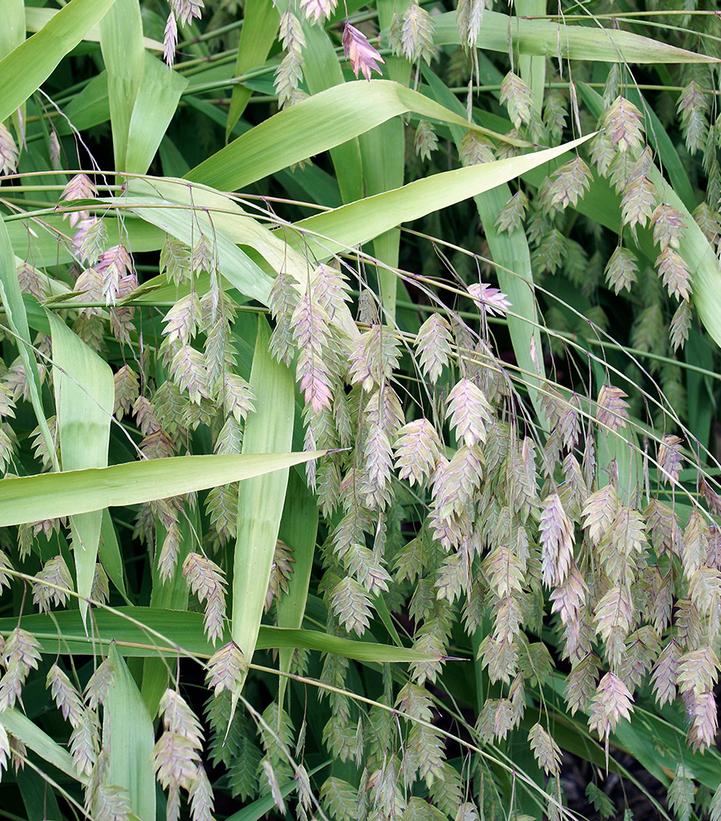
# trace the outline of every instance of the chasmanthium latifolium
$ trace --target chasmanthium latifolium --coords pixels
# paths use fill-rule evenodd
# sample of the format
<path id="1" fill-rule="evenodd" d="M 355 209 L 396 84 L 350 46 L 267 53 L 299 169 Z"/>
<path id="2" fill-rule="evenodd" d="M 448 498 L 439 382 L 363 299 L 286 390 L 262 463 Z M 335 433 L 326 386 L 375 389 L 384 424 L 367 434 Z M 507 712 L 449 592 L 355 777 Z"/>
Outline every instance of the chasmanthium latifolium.
<path id="1" fill-rule="evenodd" d="M 269 322 L 268 353 L 295 393 L 292 449 L 325 454 L 291 471 L 285 509 L 266 547 L 258 608 L 280 647 L 247 657 L 233 633 L 233 559 L 243 498 L 236 482 L 107 511 L 25 521 L 0 533 L 0 583 L 11 618 L 0 648 L 0 773 L 40 755 L 36 729 L 66 772 L 57 796 L 97 821 L 135 817 L 138 798 L 120 779 L 111 715 L 129 675 L 148 709 L 145 751 L 170 819 L 220 817 L 258 799 L 297 818 L 374 819 L 569 817 L 566 776 L 588 754 L 592 781 L 579 793 L 601 814 L 619 812 L 599 765 L 624 773 L 613 759 L 626 721 L 634 728 L 621 745 L 626 754 L 670 781 L 666 806 L 680 820 L 702 811 L 721 821 L 721 791 L 715 779 L 721 597 L 721 508 L 715 431 L 721 174 L 714 67 L 694 61 L 718 35 L 716 15 L 692 7 L 655 27 L 656 5 L 632 3 L 633 24 L 600 18 L 597 49 L 587 56 L 574 10 L 568 20 L 486 0 L 352 7 L 325 0 L 286 3 L 160 0 L 140 4 L 146 41 L 140 83 L 101 69 L 109 29 L 97 19 L 71 60 L 58 55 L 44 92 L 14 100 L 0 125 L 1 203 L 11 242 L 3 258 L 0 463 L 6 476 L 49 473 L 69 462 L 72 446 L 46 309 L 112 369 L 110 462 L 154 461 L 190 454 L 243 455 L 253 422 L 279 422 L 253 377 L 256 327 Z M 141 624 L 145 606 L 150 616 L 177 608 L 195 620 L 194 649 L 120 664 L 105 643 L 103 618 L 129 612 L 138 631 L 122 652 L 150 654 L 164 639 Z M 532 152 L 595 130 L 592 139 L 546 165 L 480 192 L 468 187 L 447 212 L 431 213 L 447 188 L 431 189 L 435 175 L 451 170 L 473 180 Z M 254 153 L 225 154 L 223 173 L 251 179 L 232 200 L 179 177 L 253 128 Z M 323 91 L 356 81 L 357 116 L 380 130 L 309 107 Z M 148 117 L 141 94 L 123 114 L 116 89 L 161 88 L 168 79 L 185 81 Z M 77 559 L 95 528 L 100 534 L 85 571 L 92 580 L 88 615 L 76 611 Z M 140 168 L 153 126 L 174 99 L 179 114 L 161 128 L 152 165 Z M 109 172 L 110 136 L 127 142 L 126 167 Z M 138 167 L 157 203 L 138 206 Z M 605 40 L 640 28 L 657 43 L 620 37 L 604 53 Z M 408 665 L 386 663 L 395 647 L 415 651 Z M 77 613 L 83 636 L 62 635 Z M 173 185 L 189 197 L 190 206 L 171 202 Z M 80 2 L 71 0 L 53 17 L 62 22 Z M 69 643 L 99 641 L 82 657 Z M 39 790 L 25 770 L 23 795 Z M 261 180 L 242 163 L 263 165 Z"/>

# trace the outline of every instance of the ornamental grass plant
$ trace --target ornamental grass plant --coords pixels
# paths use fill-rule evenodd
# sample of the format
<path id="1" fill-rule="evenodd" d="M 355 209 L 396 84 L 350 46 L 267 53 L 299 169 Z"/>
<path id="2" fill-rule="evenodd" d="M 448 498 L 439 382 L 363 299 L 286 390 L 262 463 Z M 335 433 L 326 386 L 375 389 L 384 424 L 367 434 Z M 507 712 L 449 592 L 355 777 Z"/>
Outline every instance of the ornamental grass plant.
<path id="1" fill-rule="evenodd" d="M 0 817 L 129 821 L 287 818 L 338 821 L 504 821 L 653 818 L 721 821 L 721 757 L 717 743 L 721 628 L 721 354 L 721 6 L 714 0 L 513 0 L 127 0 L 1 0 L 0 51 Z"/>

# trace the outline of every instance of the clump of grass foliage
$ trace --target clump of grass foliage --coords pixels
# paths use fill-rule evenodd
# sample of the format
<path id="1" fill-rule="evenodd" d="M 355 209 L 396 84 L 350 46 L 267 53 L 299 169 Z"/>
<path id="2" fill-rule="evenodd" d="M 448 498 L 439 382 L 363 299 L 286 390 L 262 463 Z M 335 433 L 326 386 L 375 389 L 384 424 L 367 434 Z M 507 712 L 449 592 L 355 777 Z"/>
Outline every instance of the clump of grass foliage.
<path id="1" fill-rule="evenodd" d="M 716 747 L 721 601 L 721 471 L 716 411 L 721 320 L 721 121 L 718 108 L 721 8 L 708 2 L 491 0 L 347 0 L 3 0 L 0 28 L 0 589 L 0 796 L 8 818 L 175 819 L 430 819 L 721 818 L 721 758 Z"/>

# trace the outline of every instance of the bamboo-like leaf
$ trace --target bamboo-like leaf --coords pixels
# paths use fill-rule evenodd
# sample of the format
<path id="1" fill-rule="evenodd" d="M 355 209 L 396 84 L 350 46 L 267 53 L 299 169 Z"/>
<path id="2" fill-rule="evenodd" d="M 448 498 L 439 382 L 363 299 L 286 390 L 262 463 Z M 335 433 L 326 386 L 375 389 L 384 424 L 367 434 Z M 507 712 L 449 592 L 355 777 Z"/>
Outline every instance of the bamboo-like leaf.
<path id="1" fill-rule="evenodd" d="M 143 31 L 139 0 L 115 0 L 113 7 L 102 20 L 100 26 L 100 42 L 107 73 L 115 168 L 120 171 L 131 170 L 127 166 L 130 127 L 134 108 L 143 83 L 144 61 Z M 149 127 L 144 122 L 135 127 Z"/>
<path id="2" fill-rule="evenodd" d="M 27 31 L 34 33 L 39 31 L 51 21 L 60 11 L 60 9 L 28 6 L 25 10 L 25 26 Z M 82 40 L 92 42 L 100 42 L 100 27 L 96 24 L 87 29 L 84 34 Z M 163 48 L 162 42 L 144 36 L 143 40 L 145 48 L 157 52 L 162 52 Z M 20 2 L 22 5 L 22 0 L 13 0 L 13 2 Z"/>
<path id="3" fill-rule="evenodd" d="M 366 193 L 371 195 L 400 187 L 404 184 L 406 144 L 405 139 L 405 124 L 395 117 L 363 135 L 359 139 L 363 161 Z M 400 243 L 400 228 L 395 228 L 376 237 L 373 242 L 373 255 L 382 263 L 377 269 L 381 300 L 386 321 L 390 323 L 395 322 L 397 294 L 402 285 L 393 269 L 398 268 Z M 386 59 L 386 71 L 389 78 L 403 85 L 410 85 L 411 66 L 408 60 L 401 57 L 389 55 Z M 408 6 L 408 0 L 398 3 L 393 0 L 379 0 L 378 5 L 379 24 L 382 29 L 391 25 L 394 14 L 402 14 Z"/>
<path id="4" fill-rule="evenodd" d="M 231 635 L 247 662 L 251 661 L 256 645 L 286 493 L 288 473 L 287 469 L 242 483 L 239 487 L 237 531 L 234 557 Z M 270 330 L 264 318 L 259 316 L 250 382 L 256 399 L 256 407 L 263 411 L 249 416 L 244 435 L 242 452 L 246 458 L 253 458 L 251 454 L 278 449 L 287 451 L 292 445 L 295 408 L 293 374 L 286 366 L 273 360 L 268 349 Z"/>
<path id="5" fill-rule="evenodd" d="M 111 610 L 98 608 L 93 611 L 93 634 L 87 635 L 78 610 L 55 611 L 52 615 L 30 613 L 23 616 L 23 627 L 37 637 L 42 653 L 50 655 L 64 654 L 87 655 L 102 646 L 108 646 L 113 643 L 124 656 L 138 658 L 175 657 L 179 654 L 188 653 L 204 658 L 210 657 L 216 649 L 205 636 L 202 614 L 185 610 L 167 610 L 151 607 L 122 606 Z M 345 638 L 318 631 L 261 625 L 256 646 L 258 650 L 299 648 L 334 654 L 367 663 L 407 663 L 437 660 L 437 656 L 420 650 Z M 6 634 L 16 627 L 17 618 L 0 618 L 0 634 Z M 227 632 L 220 641 L 230 639 Z"/>
<path id="6" fill-rule="evenodd" d="M 70 471 L 86 468 L 102 468 L 107 466 L 110 430 L 114 401 L 114 379 L 109 365 L 88 346 L 53 313 L 47 312 L 52 338 L 53 372 L 57 425 L 63 470 Z M 74 555 L 81 614 L 85 619 L 93 581 L 100 538 L 103 510 L 71 516 Z"/>
<path id="7" fill-rule="evenodd" d="M 519 56 L 519 68 L 521 77 L 531 91 L 534 111 L 539 118 L 542 112 L 546 71 L 546 57 L 542 55 L 536 56 L 522 52 Z M 515 7 L 516 19 L 546 15 L 546 0 L 516 0 Z"/>
<path id="8" fill-rule="evenodd" d="M 154 819 L 156 799 L 153 754 L 154 736 L 153 723 L 126 663 L 115 646 L 111 645 L 108 657 L 113 671 L 112 682 L 104 703 L 103 746 L 109 755 L 108 783 L 121 787 L 127 792 L 131 810 L 139 819 Z"/>
<path id="9" fill-rule="evenodd" d="M 118 198 L 110 201 L 132 208 L 135 214 L 192 247 L 199 230 L 212 241 L 219 269 L 230 284 L 246 296 L 266 303 L 273 279 L 243 250 L 235 244 L 243 240 L 239 237 L 225 229 L 232 220 L 221 210 L 227 208 L 230 212 L 243 213 L 234 204 L 218 195 L 209 199 L 221 213 L 212 212 L 213 204 L 206 210 L 190 188 L 173 187 L 166 183 L 158 183 L 158 193 L 167 191 L 168 199 L 152 196 Z M 252 219 L 244 218 L 234 228 L 251 228 Z M 177 208 L 177 201 L 185 202 L 185 208 Z M 173 300 L 178 292 L 174 287 L 171 291 Z M 142 294 L 148 287 L 147 283 L 138 293 Z M 138 189 L 140 183 L 136 182 L 131 189 Z M 156 187 L 151 180 L 147 187 Z"/>
<path id="10" fill-rule="evenodd" d="M 20 711 L 10 707 L 0 712 L 0 722 L 8 732 L 22 741 L 28 749 L 33 751 L 45 762 L 50 764 L 74 780 L 84 782 L 85 778 L 78 773 L 70 754 L 47 734 Z"/>
<path id="11" fill-rule="evenodd" d="M 98 23 L 112 6 L 115 0 L 71 0 L 68 4 L 53 17 L 43 29 L 18 46 L 0 61 L 0 122 L 6 119 L 25 102 L 53 72 L 64 56 L 82 40 L 85 33 Z"/>
<path id="12" fill-rule="evenodd" d="M 26 24 L 25 17 L 26 14 L 24 0 L 6 0 L 3 6 L 3 24 L 0 28 L 0 58 L 3 58 L 24 41 Z"/>
<path id="13" fill-rule="evenodd" d="M 477 43 L 479 49 L 508 53 L 509 47 L 517 49 L 521 54 L 611 63 L 668 64 L 681 63 L 717 63 L 717 58 L 693 52 L 620 29 L 604 28 L 593 22 L 586 26 L 568 25 L 546 20 L 530 20 L 517 17 L 512 18 L 502 13 L 487 11 L 484 16 Z M 455 12 L 448 12 L 435 18 L 434 39 L 436 45 L 459 45 L 459 38 Z"/>
<path id="14" fill-rule="evenodd" d="M 64 135 L 72 133 L 73 127 L 79 130 L 85 130 L 109 121 L 110 114 L 107 71 L 103 71 L 90 79 L 81 93 L 73 97 L 64 109 L 69 121 L 61 120 L 58 124 L 58 133 Z"/>
<path id="15" fill-rule="evenodd" d="M 397 189 L 370 197 L 302 220 L 284 232 L 290 242 L 298 247 L 309 248 L 320 258 L 328 257 L 335 253 L 364 243 L 395 226 L 417 219 L 435 211 L 490 190 L 533 169 L 544 164 L 590 139 L 591 134 L 557 147 L 515 157 L 440 173 L 417 180 Z M 294 235 L 294 228 L 304 233 L 300 239 Z"/>
<path id="16" fill-rule="evenodd" d="M 297 453 L 258 453 L 235 456 L 208 455 L 173 457 L 125 463 L 102 468 L 69 471 L 18 478 L 7 478 L 0 481 L 0 527 L 89 512 L 107 507 L 132 505 L 206 489 L 283 470 L 321 456 L 323 452 Z"/>
<path id="17" fill-rule="evenodd" d="M 267 304 L 272 279 L 246 251 L 238 248 L 237 244 L 250 247 L 261 256 L 273 271 L 285 270 L 301 284 L 307 280 L 309 261 L 307 255 L 289 247 L 280 234 L 272 231 L 245 213 L 241 207 L 227 196 L 201 186 L 191 186 L 181 180 L 152 179 L 132 182 L 128 185 L 132 196 L 111 200 L 133 208 L 133 212 L 163 227 L 191 246 L 194 231 L 199 228 L 214 239 L 219 270 L 230 285 L 246 296 Z M 170 298 L 171 302 L 180 296 L 175 286 L 168 288 L 164 278 L 160 277 L 147 283 L 132 295 L 133 300 L 148 293 L 151 303 L 158 298 L 157 284 L 164 284 L 162 296 Z M 347 307 L 343 306 L 337 313 L 337 321 L 351 337 L 358 332 Z M 143 197 L 135 197 L 135 191 L 145 193 Z M 193 212 L 192 221 L 187 212 Z M 161 207 L 167 202 L 170 208 Z"/>
<path id="18" fill-rule="evenodd" d="M 310 94 L 317 95 L 326 90 L 345 83 L 345 79 L 338 56 L 328 33 L 321 26 L 315 25 L 303 18 L 302 23 L 306 44 L 303 70 L 304 80 Z M 367 176 L 362 157 L 359 138 L 352 138 L 329 150 L 342 200 L 348 202 L 361 198 L 366 192 Z M 288 0 L 278 0 L 284 10 L 292 7 Z"/>
<path id="19" fill-rule="evenodd" d="M 267 58 L 276 36 L 279 24 L 279 14 L 271 0 L 248 0 L 244 7 L 244 17 L 240 37 L 234 75 L 239 77 L 249 70 L 263 64 Z M 252 92 L 249 88 L 237 83 L 233 88 L 226 126 L 226 141 L 243 113 Z"/>
<path id="20" fill-rule="evenodd" d="M 240 189 L 275 172 L 341 144 L 396 116 L 410 112 L 421 116 L 461 125 L 515 144 L 528 145 L 522 141 L 515 140 L 469 123 L 421 94 L 391 81 L 375 80 L 351 82 L 323 91 L 280 112 L 244 134 L 195 168 L 187 175 L 188 179 L 226 190 Z"/>
<path id="21" fill-rule="evenodd" d="M 25 18 L 26 16 L 24 0 L 6 0 L 2 10 L 3 16 L 3 24 L 0 28 L 0 59 L 4 58 L 13 50 L 24 42 L 26 26 Z M 17 133 L 23 141 L 25 137 L 24 117 L 25 113 L 24 106 L 15 111 L 13 119 Z"/>
<path id="22" fill-rule="evenodd" d="M 175 113 L 181 96 L 188 84 L 188 80 L 166 66 L 157 58 L 145 52 L 144 56 L 142 81 L 133 108 L 129 125 L 127 151 L 123 170 L 143 174 L 147 172 L 169 124 Z"/>

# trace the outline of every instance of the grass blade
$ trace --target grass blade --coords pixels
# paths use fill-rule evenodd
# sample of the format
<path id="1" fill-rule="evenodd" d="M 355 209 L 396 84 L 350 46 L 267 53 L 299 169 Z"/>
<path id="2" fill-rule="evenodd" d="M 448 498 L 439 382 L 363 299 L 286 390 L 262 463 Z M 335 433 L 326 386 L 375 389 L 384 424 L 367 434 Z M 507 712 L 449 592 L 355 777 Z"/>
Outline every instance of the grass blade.
<path id="1" fill-rule="evenodd" d="M 543 55 L 535 56 L 522 52 L 519 56 L 519 68 L 521 77 L 531 91 L 534 111 L 539 118 L 542 112 L 546 71 L 546 59 Z M 515 0 L 516 19 L 527 17 L 542 16 L 546 13 L 546 0 Z"/>
<path id="2" fill-rule="evenodd" d="M 410 183 L 400 188 L 370 197 L 306 219 L 296 223 L 295 227 L 309 234 L 298 240 L 291 229 L 286 232 L 289 242 L 310 249 L 321 259 L 351 247 L 365 243 L 392 228 L 497 187 L 557 157 L 588 140 L 591 134 L 563 145 L 525 155 L 439 173 Z"/>
<path id="3" fill-rule="evenodd" d="M 244 134 L 196 167 L 187 175 L 188 179 L 225 190 L 240 189 L 273 173 L 345 142 L 396 116 L 412 113 L 488 133 L 486 129 L 473 125 L 419 93 L 391 81 L 375 80 L 349 82 L 314 95 L 280 112 Z M 503 135 L 490 132 L 495 138 L 508 141 Z"/>
<path id="4" fill-rule="evenodd" d="M 83 38 L 85 33 L 100 21 L 113 4 L 114 0 L 71 0 L 68 4 L 54 16 L 43 29 L 18 46 L 0 61 L 0 76 L 5 80 L 0 87 L 0 121 L 7 119 L 34 93 L 56 68 L 64 56 L 74 48 Z"/>
<path id="5" fill-rule="evenodd" d="M 115 645 L 123 656 L 133 658 L 176 657 L 180 650 L 207 659 L 218 649 L 209 642 L 204 633 L 202 614 L 185 610 L 172 610 L 150 607 L 122 606 L 111 610 L 97 608 L 92 612 L 93 635 L 87 635 L 78 612 L 73 610 L 57 611 L 51 614 L 27 614 L 23 616 L 23 628 L 33 633 L 40 643 L 42 653 L 50 655 L 62 654 L 85 655 L 93 652 L 93 647 Z M 381 644 L 370 641 L 345 638 L 314 630 L 281 628 L 261 624 L 256 645 L 257 650 L 300 648 L 334 654 L 367 663 L 405 663 L 435 660 L 437 656 L 414 649 Z M 0 618 L 0 633 L 6 634 L 16 626 L 17 618 Z M 221 641 L 229 638 L 227 632 Z"/>
<path id="6" fill-rule="evenodd" d="M 35 33 L 39 31 L 51 21 L 62 10 L 51 8 L 45 8 L 28 6 L 25 10 L 26 26 L 27 31 Z M 100 42 L 100 26 L 96 24 L 87 29 L 82 37 L 83 41 L 96 42 Z M 145 48 L 157 52 L 162 52 L 163 48 L 162 42 L 145 36 L 143 40 Z"/>
<path id="7" fill-rule="evenodd" d="M 299 453 L 261 453 L 227 456 L 206 455 L 174 457 L 119 464 L 110 467 L 69 471 L 18 478 L 7 478 L 0 481 L 0 527 L 84 513 L 109 507 L 133 505 L 243 480 L 282 470 L 321 456 L 324 452 L 303 452 Z"/>
<path id="8" fill-rule="evenodd" d="M 233 600 L 231 634 L 247 661 L 251 660 L 255 649 L 281 520 L 288 479 L 288 468 L 239 485 L 237 533 L 233 568 Z M 259 316 L 250 382 L 256 398 L 256 405 L 264 410 L 249 417 L 243 439 L 243 456 L 253 459 L 252 454 L 278 449 L 287 451 L 292 445 L 295 408 L 293 374 L 287 367 L 273 360 L 268 349 L 270 330 L 266 320 Z"/>
<path id="9" fill-rule="evenodd" d="M 151 196 L 118 198 L 117 202 L 133 208 L 133 213 L 191 246 L 195 243 L 193 238 L 200 231 L 207 237 L 212 237 L 219 269 L 231 285 L 247 296 L 266 303 L 272 282 L 272 278 L 235 243 L 241 242 L 224 230 L 227 222 L 223 214 L 211 214 L 200 208 L 194 212 L 191 219 L 189 212 L 195 202 L 196 207 L 200 205 L 195 193 L 187 188 L 181 189 L 176 187 L 170 195 L 182 198 L 187 204 L 187 210 L 178 208 L 177 201 Z M 221 209 L 227 202 L 233 210 L 240 211 L 227 200 L 223 202 L 219 194 L 214 200 Z M 173 288 L 172 300 L 176 299 L 177 289 Z M 243 222 L 247 225 L 251 220 L 247 218 Z"/>
<path id="10" fill-rule="evenodd" d="M 366 194 L 374 194 L 400 187 L 404 183 L 406 154 L 405 125 L 400 119 L 394 118 L 361 136 L 359 140 L 361 147 L 366 184 Z M 398 267 L 400 246 L 400 229 L 394 228 L 373 240 L 373 254 L 383 265 L 376 268 L 381 300 L 387 323 L 392 323 L 395 319 L 398 288 L 402 287 L 393 269 Z M 386 73 L 389 78 L 405 86 L 410 84 L 411 66 L 407 59 L 389 55 L 386 59 Z M 394 0 L 378 0 L 379 27 L 383 30 L 391 25 L 395 14 L 402 14 L 408 6 L 407 0 L 397 4 Z"/>
<path id="11" fill-rule="evenodd" d="M 154 820 L 156 799 L 155 774 L 153 756 L 154 736 L 153 723 L 126 663 L 115 646 L 110 645 L 109 660 L 113 668 L 113 679 L 104 704 L 103 745 L 109 756 L 108 783 L 124 788 L 129 798 L 131 811 L 140 819 Z"/>
<path id="12" fill-rule="evenodd" d="M 115 586 L 127 602 L 128 596 L 126 587 L 124 567 L 120 547 L 114 525 L 108 510 L 104 509 L 103 513 L 98 554 L 101 562 L 110 580 Z"/>
<path id="13" fill-rule="evenodd" d="M 243 23 L 240 37 L 234 75 L 239 78 L 249 70 L 263 64 L 266 60 L 275 39 L 279 24 L 279 15 L 271 0 L 249 0 L 245 3 Z M 226 126 L 226 142 L 243 113 L 252 93 L 250 88 L 236 83 L 233 88 Z"/>
<path id="14" fill-rule="evenodd" d="M 100 23 L 101 47 L 106 68 L 114 152 L 115 166 L 118 171 L 132 170 L 127 167 L 130 125 L 134 107 L 143 82 L 144 56 L 143 34 L 139 0 L 115 0 L 113 7 Z"/>
<path id="15" fill-rule="evenodd" d="M 114 401 L 114 382 L 111 368 L 52 312 L 47 312 L 52 338 L 53 372 L 57 425 L 63 469 L 70 471 L 86 468 L 102 468 L 107 466 L 110 430 Z M 85 618 L 93 581 L 100 537 L 103 511 L 99 510 L 71 517 L 72 543 L 75 562 L 81 614 Z"/>
<path id="16" fill-rule="evenodd" d="M 317 95 L 335 86 L 345 85 L 345 79 L 338 56 L 327 32 L 321 27 L 303 19 L 303 29 L 306 40 L 306 53 L 308 57 L 304 65 L 304 78 L 310 94 Z M 359 138 L 354 137 L 330 149 L 329 153 L 343 202 L 351 202 L 365 195 L 366 171 L 361 153 Z"/>
<path id="17" fill-rule="evenodd" d="M 146 173 L 158 149 L 169 124 L 175 114 L 180 97 L 188 84 L 188 80 L 166 66 L 157 58 L 145 52 L 144 56 L 142 82 L 135 100 L 129 125 L 127 153 L 123 170 L 130 172 L 142 174 Z"/>
<path id="18" fill-rule="evenodd" d="M 25 38 L 26 23 L 25 22 L 25 7 L 24 0 L 6 0 L 3 6 L 3 25 L 0 29 L 0 58 L 4 57 L 23 42 Z"/>
<path id="19" fill-rule="evenodd" d="M 50 764 L 74 780 L 85 781 L 84 777 L 79 776 L 70 754 L 58 744 L 47 734 L 21 712 L 13 708 L 9 708 L 0 712 L 0 721 L 8 732 L 23 742 L 29 750 L 33 751 L 45 762 Z"/>
<path id="20" fill-rule="evenodd" d="M 596 23 L 586 26 L 562 24 L 546 20 L 529 20 L 489 11 L 484 16 L 478 39 L 479 49 L 508 53 L 510 47 L 518 50 L 521 54 L 595 62 L 652 64 L 717 63 L 717 58 L 693 52 L 623 30 L 599 27 Z M 459 38 L 455 12 L 449 12 L 438 16 L 435 20 L 434 40 L 437 45 L 459 45 Z"/>

